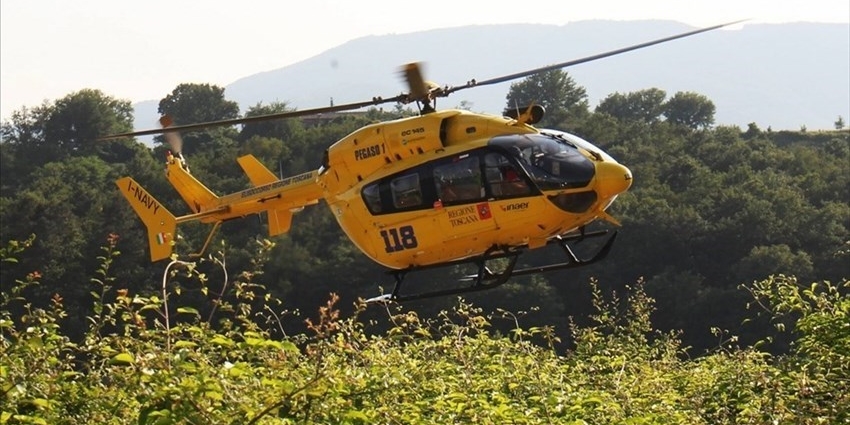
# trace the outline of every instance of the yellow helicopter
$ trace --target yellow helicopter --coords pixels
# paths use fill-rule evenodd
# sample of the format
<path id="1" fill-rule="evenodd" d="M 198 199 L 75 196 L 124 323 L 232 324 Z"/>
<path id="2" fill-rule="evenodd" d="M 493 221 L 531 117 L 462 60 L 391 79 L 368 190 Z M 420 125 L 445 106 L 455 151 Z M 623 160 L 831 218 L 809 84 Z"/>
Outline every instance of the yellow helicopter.
<path id="1" fill-rule="evenodd" d="M 347 236 L 367 257 L 388 268 L 396 279 L 393 291 L 369 301 L 402 301 L 491 289 L 515 276 L 583 266 L 604 259 L 612 246 L 616 232 L 588 259 L 578 259 L 568 244 L 581 239 L 605 235 L 607 231 L 584 231 L 587 225 L 599 219 L 620 224 L 605 211 L 632 183 L 632 172 L 593 144 L 567 132 L 534 128 L 545 112 L 540 105 L 513 108 L 500 117 L 455 109 L 438 111 L 432 106 L 436 99 L 460 90 L 504 82 L 583 63 L 728 26 L 735 22 L 700 29 L 575 60 L 482 81 L 471 81 L 453 88 L 424 81 L 418 63 L 407 64 L 403 69 L 410 91 L 390 98 L 377 97 L 364 102 L 172 127 L 169 117 L 161 118 L 162 128 L 107 136 L 103 139 L 163 133 L 172 150 L 166 157 L 166 177 L 188 205 L 191 213 L 176 217 L 131 177 L 121 178 L 115 183 L 147 227 L 152 262 L 172 257 L 177 224 L 196 220 L 213 226 L 201 252 L 205 251 L 221 222 L 266 212 L 270 237 L 288 232 L 295 212 L 324 200 Z M 413 103 L 419 104 L 420 115 L 364 126 L 328 147 L 321 167 L 312 171 L 280 179 L 251 154 L 237 159 L 253 187 L 219 197 L 194 177 L 180 151 L 181 140 L 177 132 L 357 109 L 385 103 Z M 404 278 L 409 272 L 461 264 L 474 264 L 478 271 L 453 288 L 407 294 L 400 293 Z M 517 259 L 525 251 L 555 244 L 564 250 L 567 259 L 560 263 L 517 270 Z M 500 270 L 493 272 L 487 263 L 496 259 L 507 259 Z"/>

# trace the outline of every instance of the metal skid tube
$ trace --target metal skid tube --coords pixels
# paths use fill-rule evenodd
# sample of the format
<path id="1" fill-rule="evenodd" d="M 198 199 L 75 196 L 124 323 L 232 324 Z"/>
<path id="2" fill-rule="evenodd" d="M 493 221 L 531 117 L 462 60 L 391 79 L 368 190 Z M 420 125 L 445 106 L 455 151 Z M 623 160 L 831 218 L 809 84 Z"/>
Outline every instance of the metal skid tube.
<path id="1" fill-rule="evenodd" d="M 377 302 L 402 302 L 488 290 L 503 285 L 512 277 L 579 267 L 591 264 L 604 259 L 609 252 L 618 233 L 614 232 L 601 248 L 590 258 L 581 260 L 577 257 L 568 244 L 574 241 L 579 242 L 586 238 L 604 236 L 609 231 L 586 232 L 582 231 L 578 234 L 555 238 L 548 243 L 557 243 L 564 251 L 568 261 L 560 263 L 514 270 L 519 257 L 524 251 L 523 247 L 506 247 L 494 246 L 480 256 L 474 258 L 421 267 L 414 267 L 388 272 L 395 277 L 395 285 L 392 293 L 369 299 L 366 303 Z M 399 293 L 404 279 L 409 273 L 430 269 L 448 267 L 462 264 L 475 264 L 478 268 L 478 274 L 463 277 L 460 281 L 472 281 L 472 285 L 434 291 L 403 295 Z M 486 266 L 486 262 L 502 258 L 510 258 L 509 263 L 502 271 L 494 273 Z"/>

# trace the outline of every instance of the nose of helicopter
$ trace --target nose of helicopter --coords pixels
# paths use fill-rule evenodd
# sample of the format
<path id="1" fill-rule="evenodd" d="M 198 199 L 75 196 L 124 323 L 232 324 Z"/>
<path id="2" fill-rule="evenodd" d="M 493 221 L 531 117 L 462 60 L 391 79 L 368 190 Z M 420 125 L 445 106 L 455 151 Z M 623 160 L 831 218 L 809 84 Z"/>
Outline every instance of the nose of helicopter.
<path id="1" fill-rule="evenodd" d="M 628 190 L 632 183 L 632 173 L 628 168 L 616 162 L 604 161 L 596 164 L 597 192 L 601 198 L 609 198 L 615 196 Z"/>

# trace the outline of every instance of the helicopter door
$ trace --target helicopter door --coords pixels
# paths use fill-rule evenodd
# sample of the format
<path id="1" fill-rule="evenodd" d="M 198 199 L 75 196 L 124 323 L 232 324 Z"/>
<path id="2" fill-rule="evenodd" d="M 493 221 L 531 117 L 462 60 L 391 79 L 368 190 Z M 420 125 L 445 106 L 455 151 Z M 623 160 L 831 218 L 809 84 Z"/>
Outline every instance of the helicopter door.
<path id="1" fill-rule="evenodd" d="M 511 161 L 503 154 L 496 152 L 489 152 L 484 157 L 484 172 L 487 184 L 491 197 L 497 200 L 531 195 L 533 190 L 525 174 L 515 163 Z"/>
<path id="2" fill-rule="evenodd" d="M 445 162 L 439 163 L 433 166 L 432 171 L 433 182 L 438 200 L 435 203 L 436 220 L 444 231 L 444 240 L 450 240 L 470 234 L 495 229 L 496 225 L 486 195 L 479 157 L 473 154 L 464 154 Z"/>

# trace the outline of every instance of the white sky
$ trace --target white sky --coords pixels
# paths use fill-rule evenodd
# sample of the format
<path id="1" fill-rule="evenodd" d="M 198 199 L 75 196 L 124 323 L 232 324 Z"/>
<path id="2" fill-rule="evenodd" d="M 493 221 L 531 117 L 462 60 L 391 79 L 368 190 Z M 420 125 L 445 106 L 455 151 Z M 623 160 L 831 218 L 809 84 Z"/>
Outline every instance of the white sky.
<path id="1" fill-rule="evenodd" d="M 224 86 L 251 74 L 279 68 L 312 57 L 328 49 L 363 36 L 413 32 L 436 28 L 496 23 L 536 23 L 561 25 L 574 21 L 594 19 L 623 20 L 668 19 L 696 26 L 707 26 L 748 18 L 750 23 L 813 22 L 850 22 L 850 0 L 531 0 L 433 0 L 421 2 L 394 0 L 322 0 L 300 1 L 271 0 L 237 1 L 205 0 L 1 0 L 0 15 L 0 114 L 5 121 L 13 111 L 51 101 L 84 88 L 100 89 L 108 95 L 134 102 L 165 97 L 180 83 L 209 83 Z"/>

